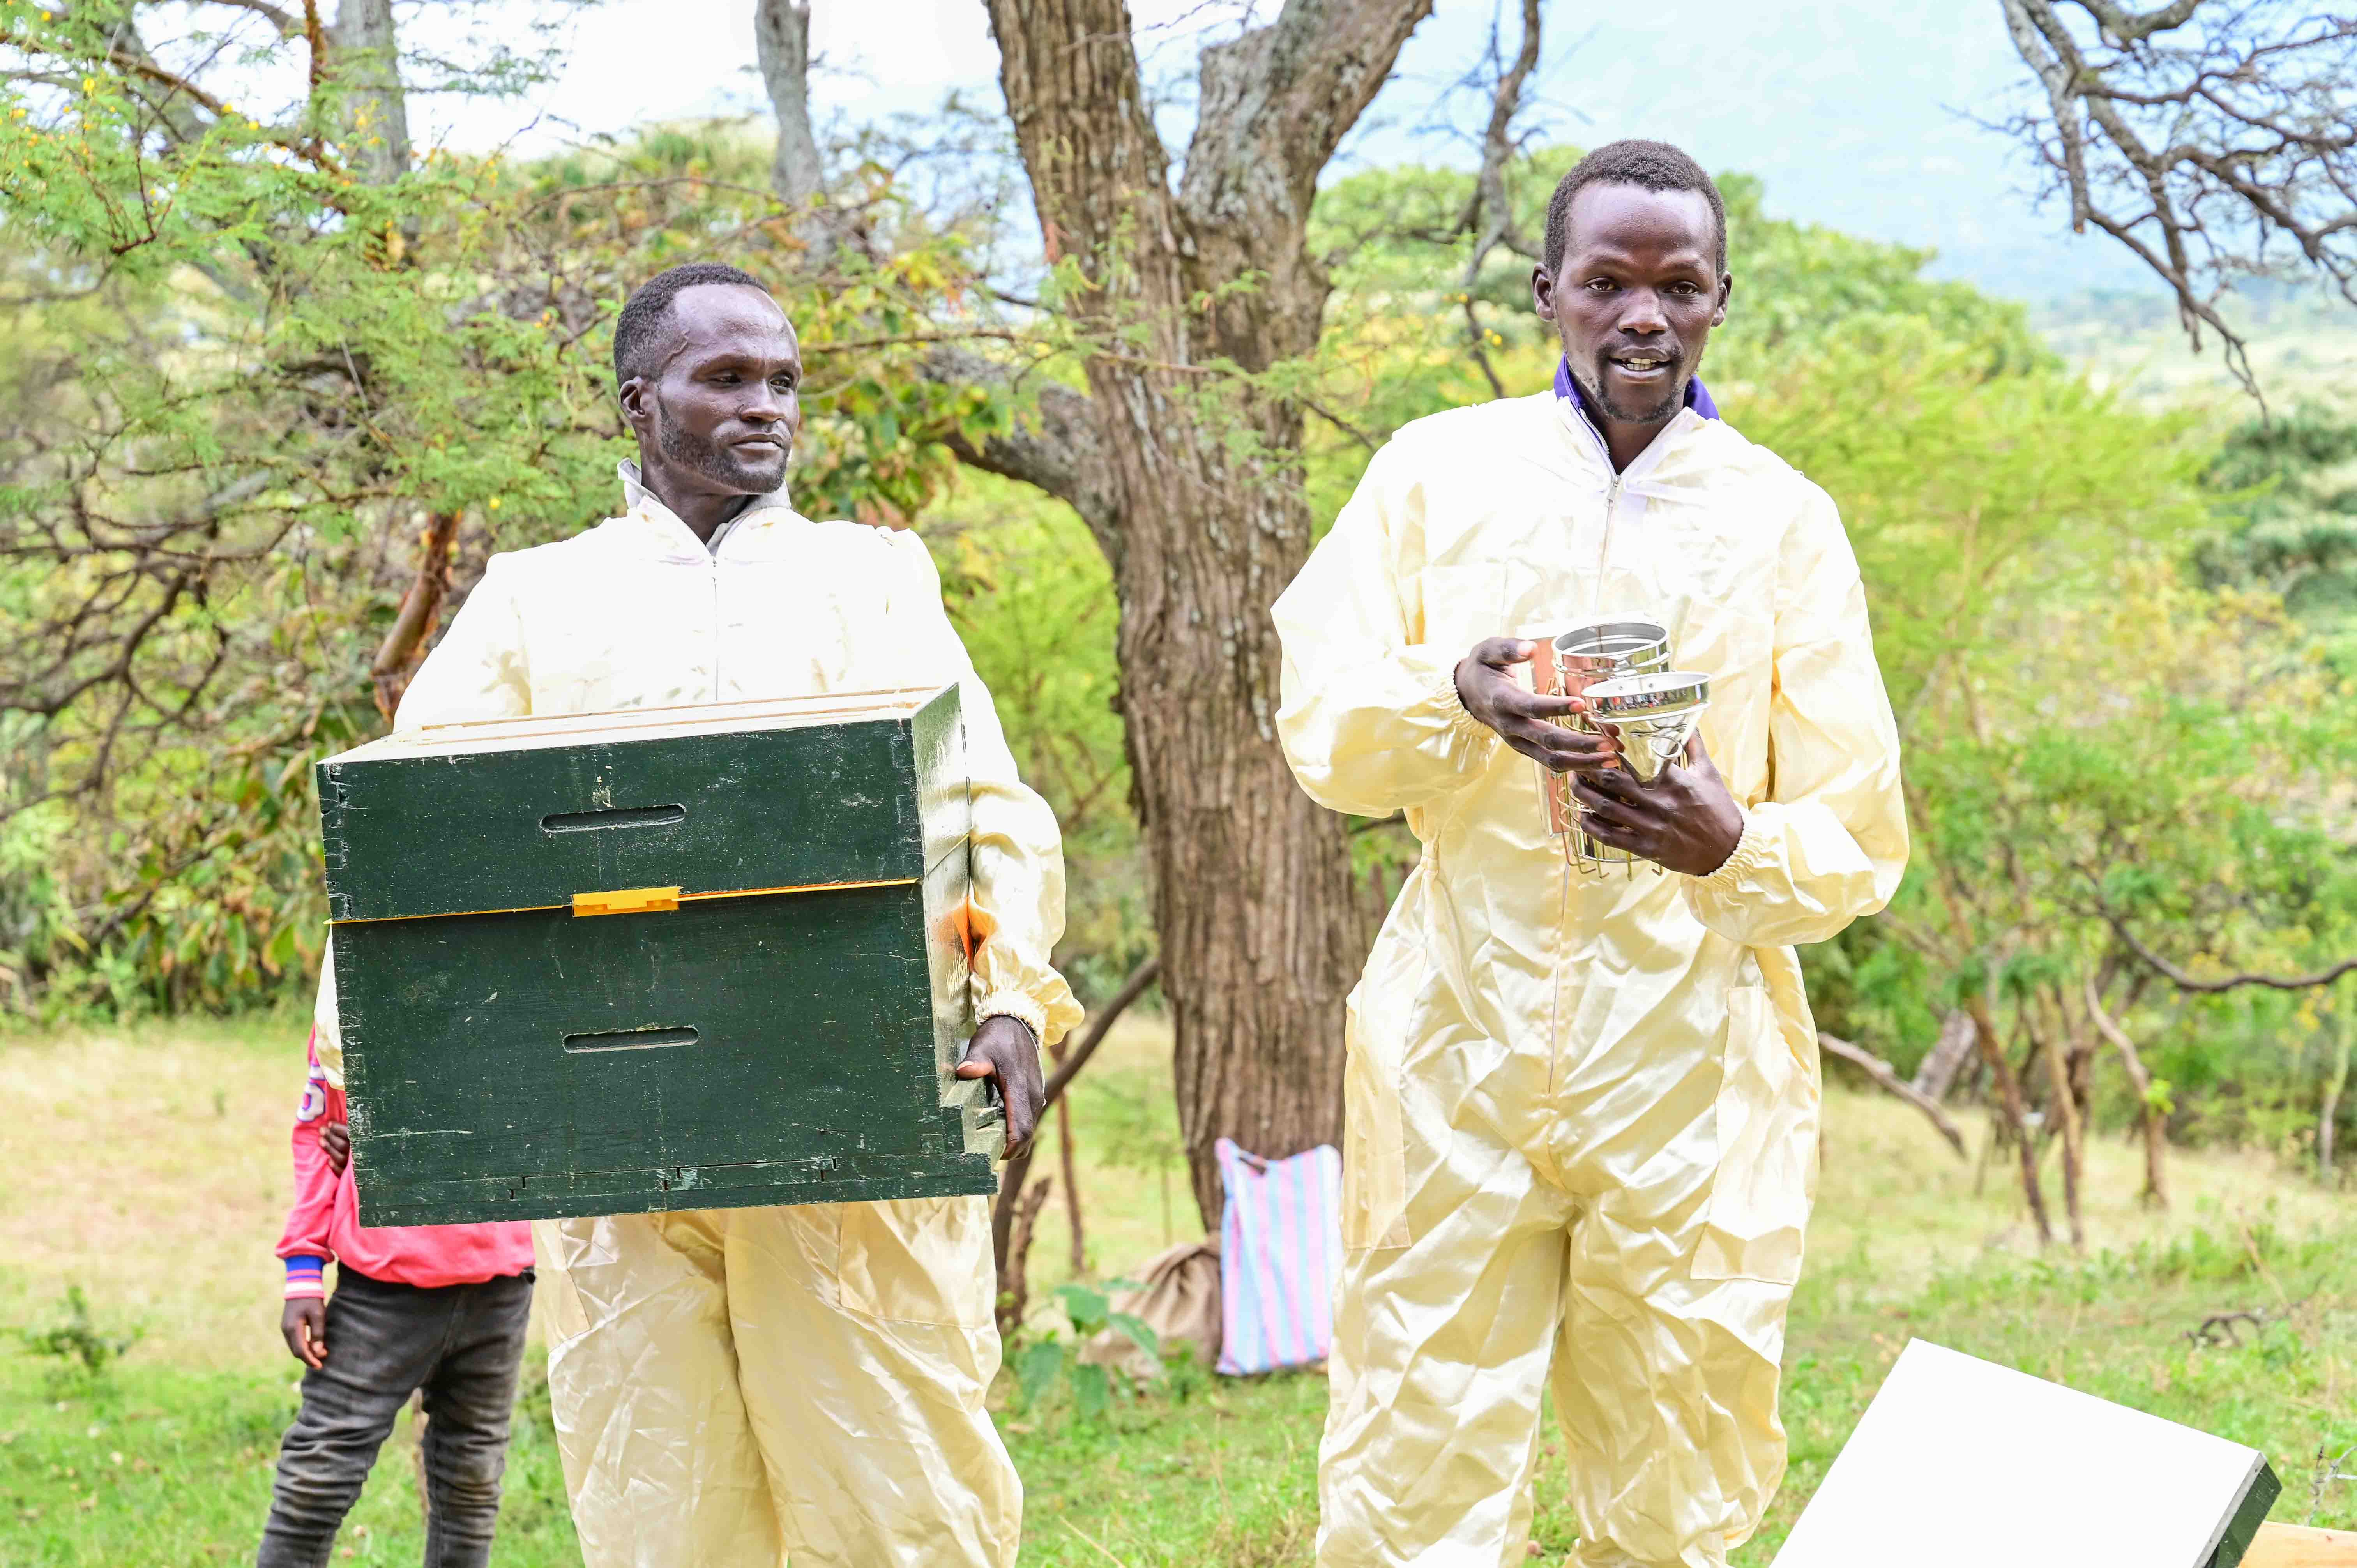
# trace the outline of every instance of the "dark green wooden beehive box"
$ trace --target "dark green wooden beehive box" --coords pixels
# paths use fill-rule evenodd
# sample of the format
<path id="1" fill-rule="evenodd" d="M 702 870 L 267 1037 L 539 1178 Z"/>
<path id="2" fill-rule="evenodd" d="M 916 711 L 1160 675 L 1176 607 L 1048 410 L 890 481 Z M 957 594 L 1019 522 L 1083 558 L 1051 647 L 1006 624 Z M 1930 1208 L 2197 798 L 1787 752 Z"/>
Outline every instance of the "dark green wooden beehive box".
<path id="1" fill-rule="evenodd" d="M 949 688 L 438 726 L 394 736 L 319 763 L 317 773 L 354 1166 L 363 1224 L 408 1225 L 994 1192 L 999 1116 L 952 1068 L 972 1028 L 964 928 L 970 819 L 958 692 Z"/>

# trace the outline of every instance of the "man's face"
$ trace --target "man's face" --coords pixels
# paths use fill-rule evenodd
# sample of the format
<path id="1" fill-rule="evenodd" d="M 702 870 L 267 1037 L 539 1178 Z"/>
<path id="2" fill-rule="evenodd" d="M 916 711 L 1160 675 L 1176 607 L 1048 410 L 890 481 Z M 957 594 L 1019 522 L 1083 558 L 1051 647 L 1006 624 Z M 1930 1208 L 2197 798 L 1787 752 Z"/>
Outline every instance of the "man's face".
<path id="1" fill-rule="evenodd" d="M 1560 265 L 1534 269 L 1534 294 L 1537 315 L 1555 325 L 1574 378 L 1591 404 L 1608 420 L 1641 425 L 1665 423 L 1682 406 L 1685 384 L 1699 367 L 1711 328 L 1723 323 L 1733 280 L 1717 270 L 1717 232 L 1708 199 L 1699 191 L 1656 192 L 1631 185 L 1598 183 L 1582 188 L 1574 198 Z"/>
<path id="2" fill-rule="evenodd" d="M 797 393 L 803 371 L 794 332 L 780 306 L 761 290 L 736 285 L 700 285 L 679 293 L 666 319 L 657 370 L 622 384 L 621 406 L 645 456 L 660 455 L 665 478 L 709 493 L 730 495 L 767 494 L 782 488 L 789 456 L 802 420 Z"/>

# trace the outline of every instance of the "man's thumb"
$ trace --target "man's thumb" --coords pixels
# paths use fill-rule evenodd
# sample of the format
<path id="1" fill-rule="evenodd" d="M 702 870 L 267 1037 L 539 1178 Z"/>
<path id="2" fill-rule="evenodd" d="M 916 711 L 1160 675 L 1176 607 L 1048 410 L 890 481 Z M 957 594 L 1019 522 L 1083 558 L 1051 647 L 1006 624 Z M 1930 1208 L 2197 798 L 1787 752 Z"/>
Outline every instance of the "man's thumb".
<path id="1" fill-rule="evenodd" d="M 971 1058 L 960 1062 L 956 1069 L 956 1076 L 963 1079 L 974 1079 L 991 1076 L 995 1070 L 991 1064 L 986 1061 Z"/>

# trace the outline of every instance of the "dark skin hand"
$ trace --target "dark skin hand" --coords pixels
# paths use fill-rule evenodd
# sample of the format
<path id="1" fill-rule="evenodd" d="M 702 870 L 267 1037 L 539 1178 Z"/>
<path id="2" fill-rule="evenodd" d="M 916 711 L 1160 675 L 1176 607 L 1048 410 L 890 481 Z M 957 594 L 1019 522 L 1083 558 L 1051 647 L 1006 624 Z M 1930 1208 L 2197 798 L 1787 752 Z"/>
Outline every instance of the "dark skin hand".
<path id="1" fill-rule="evenodd" d="M 1586 710 L 1586 703 L 1579 698 L 1537 694 L 1507 672 L 1511 666 L 1530 661 L 1536 645 L 1524 639 L 1496 638 L 1479 643 L 1458 667 L 1455 678 L 1460 702 L 1469 714 L 1498 733 L 1512 748 L 1555 772 L 1597 770 L 1617 767 L 1617 742 L 1608 735 L 1572 730 L 1550 721 Z"/>
<path id="2" fill-rule="evenodd" d="M 985 1019 L 973 1038 L 955 1072 L 962 1079 L 996 1079 L 1007 1122 L 1005 1157 L 1015 1158 L 1028 1145 L 1044 1109 L 1045 1087 L 1039 1061 L 1039 1047 L 1028 1024 L 1004 1014 Z"/>
<path id="3" fill-rule="evenodd" d="M 620 408 L 637 440 L 641 483 L 700 537 L 707 542 L 719 526 L 740 512 L 748 498 L 780 489 L 802 418 L 798 398 L 803 370 L 795 334 L 782 309 L 764 291 L 745 285 L 713 284 L 683 289 L 672 302 L 653 372 L 629 378 L 619 385 Z"/>
<path id="4" fill-rule="evenodd" d="M 1685 388 L 1701 362 L 1710 331 L 1724 323 L 1734 280 L 1720 265 L 1719 230 L 1706 197 L 1698 191 L 1657 192 L 1629 185 L 1601 183 L 1586 186 L 1573 198 L 1563 251 L 1553 264 L 1534 267 L 1532 289 L 1536 315 L 1554 326 L 1590 413 L 1600 426 L 1615 469 L 1625 469 L 1684 405 Z"/>
<path id="5" fill-rule="evenodd" d="M 1468 713 L 1500 735 L 1512 748 L 1558 773 L 1577 772 L 1572 793 L 1587 817 L 1584 829 L 1597 841 L 1689 875 L 1706 875 L 1722 865 L 1739 842 L 1744 818 L 1696 735 L 1687 744 L 1684 762 L 1667 767 L 1650 785 L 1641 784 L 1619 762 L 1619 738 L 1609 731 L 1589 735 L 1548 722 L 1555 716 L 1587 711 L 1581 698 L 1534 694 L 1506 672 L 1512 665 L 1529 661 L 1535 645 L 1526 640 L 1501 638 L 1479 643 L 1457 667 L 1456 688 Z"/>
<path id="6" fill-rule="evenodd" d="M 1650 784 L 1641 784 L 1625 768 L 1583 773 L 1574 783 L 1572 792 L 1584 813 L 1584 830 L 1600 843 L 1631 852 L 1676 873 L 1705 877 L 1721 867 L 1739 843 L 1744 819 L 1697 735 L 1688 739 L 1683 763 L 1669 764 Z"/>
<path id="7" fill-rule="evenodd" d="M 297 1298 L 285 1301 L 282 1313 L 281 1332 L 292 1355 L 307 1368 L 317 1369 L 323 1365 L 328 1352 L 324 1337 L 326 1305 L 322 1298 Z M 321 1128 L 320 1144 L 332 1171 L 340 1176 L 349 1161 L 350 1145 L 347 1122 L 328 1122 Z"/>
<path id="8" fill-rule="evenodd" d="M 286 1300 L 282 1315 L 282 1334 L 292 1355 L 308 1369 L 317 1369 L 323 1366 L 328 1353 L 324 1336 L 326 1304 L 323 1298 L 306 1297 Z"/>

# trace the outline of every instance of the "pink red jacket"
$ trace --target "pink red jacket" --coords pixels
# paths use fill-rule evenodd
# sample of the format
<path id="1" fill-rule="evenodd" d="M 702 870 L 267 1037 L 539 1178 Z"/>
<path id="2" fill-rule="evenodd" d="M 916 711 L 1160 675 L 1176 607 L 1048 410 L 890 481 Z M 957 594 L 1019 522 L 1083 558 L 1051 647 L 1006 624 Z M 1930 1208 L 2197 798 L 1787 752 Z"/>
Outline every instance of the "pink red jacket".
<path id="1" fill-rule="evenodd" d="M 323 1265 L 328 1258 L 375 1280 L 428 1288 L 476 1283 L 522 1273 L 534 1262 L 530 1224 L 518 1221 L 428 1227 L 364 1227 L 359 1223 L 355 1180 L 349 1164 L 340 1174 L 332 1170 L 319 1138 L 325 1123 L 347 1120 L 345 1093 L 330 1084 L 317 1057 L 316 1031 L 308 1051 L 307 1083 L 297 1111 L 292 1137 L 295 1200 L 275 1252 L 286 1262 L 285 1297 L 324 1295 Z"/>

